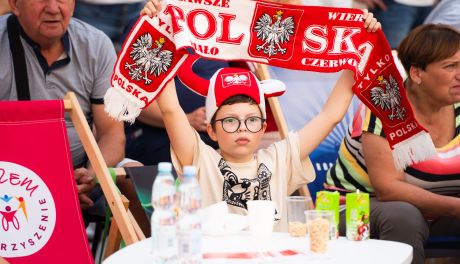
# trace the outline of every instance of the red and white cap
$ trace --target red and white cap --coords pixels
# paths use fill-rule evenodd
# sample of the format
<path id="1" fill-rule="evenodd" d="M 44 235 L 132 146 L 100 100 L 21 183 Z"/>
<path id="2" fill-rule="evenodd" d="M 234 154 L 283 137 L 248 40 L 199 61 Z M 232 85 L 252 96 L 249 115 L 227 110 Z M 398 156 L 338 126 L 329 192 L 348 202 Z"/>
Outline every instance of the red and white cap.
<path id="1" fill-rule="evenodd" d="M 263 118 L 266 118 L 266 113 L 265 98 L 282 95 L 286 89 L 284 83 L 278 80 L 266 80 L 259 82 L 252 72 L 248 70 L 239 68 L 221 68 L 213 75 L 209 82 L 206 100 L 206 119 L 209 123 L 212 117 L 225 100 L 235 95 L 246 95 L 253 99 L 259 106 L 261 110 Z"/>

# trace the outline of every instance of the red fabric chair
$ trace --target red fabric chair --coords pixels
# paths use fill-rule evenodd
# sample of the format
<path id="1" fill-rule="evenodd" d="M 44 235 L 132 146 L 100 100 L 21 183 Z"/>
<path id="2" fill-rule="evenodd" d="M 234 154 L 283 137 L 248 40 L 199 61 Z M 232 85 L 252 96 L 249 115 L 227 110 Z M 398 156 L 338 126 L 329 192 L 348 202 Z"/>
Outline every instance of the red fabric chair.
<path id="1" fill-rule="evenodd" d="M 0 254 L 7 261 L 13 264 L 20 263 L 95 263 L 89 248 L 78 199 L 64 118 L 65 110 L 69 113 L 96 175 L 113 215 L 114 237 L 118 231 L 127 245 L 138 241 L 143 235 L 131 214 L 126 208 L 109 172 L 89 126 L 74 94 L 69 92 L 64 100 L 40 101 L 0 101 Z M 112 245 L 112 252 L 117 246 Z"/>
<path id="2" fill-rule="evenodd" d="M 0 244 L 2 248 L 0 252 L 3 258 L 13 264 L 20 263 L 50 263 L 54 260 L 61 260 L 67 263 L 94 263 L 93 258 L 89 248 L 78 199 L 64 120 L 64 101 L 2 101 L 0 105 L 0 220 Z"/>

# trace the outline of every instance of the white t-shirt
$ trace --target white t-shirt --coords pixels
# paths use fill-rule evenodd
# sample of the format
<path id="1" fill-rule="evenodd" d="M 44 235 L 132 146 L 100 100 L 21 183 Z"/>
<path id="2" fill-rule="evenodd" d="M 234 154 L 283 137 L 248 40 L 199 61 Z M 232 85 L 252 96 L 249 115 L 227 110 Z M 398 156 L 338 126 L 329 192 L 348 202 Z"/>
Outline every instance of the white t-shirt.
<path id="1" fill-rule="evenodd" d="M 275 224 L 274 231 L 287 231 L 286 197 L 303 185 L 314 180 L 315 174 L 312 164 L 309 158 L 300 161 L 299 152 L 298 133 L 290 133 L 286 139 L 277 142 L 264 149 L 258 150 L 251 161 L 244 163 L 236 163 L 226 162 L 222 157 L 219 152 L 202 142 L 197 133 L 195 139 L 199 141 L 194 151 L 193 165 L 198 168 L 197 176 L 202 192 L 202 206 L 205 207 L 221 201 L 227 201 L 229 212 L 246 215 L 247 211 L 246 200 L 271 200 L 275 202 L 276 206 Z M 182 173 L 182 167 L 177 158 L 175 152 L 171 149 L 172 161 L 178 173 Z"/>

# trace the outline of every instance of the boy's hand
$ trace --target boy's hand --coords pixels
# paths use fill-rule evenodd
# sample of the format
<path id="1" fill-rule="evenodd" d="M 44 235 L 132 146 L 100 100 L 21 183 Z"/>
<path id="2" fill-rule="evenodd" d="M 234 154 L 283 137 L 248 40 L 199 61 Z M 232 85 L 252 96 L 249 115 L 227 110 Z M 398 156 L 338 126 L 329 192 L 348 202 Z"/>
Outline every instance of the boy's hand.
<path id="1" fill-rule="evenodd" d="M 159 0 L 149 0 L 141 11 L 140 13 L 141 17 L 142 15 L 146 15 L 150 17 L 151 18 L 157 14 L 161 9 L 161 4 Z"/>
<path id="2" fill-rule="evenodd" d="M 381 23 L 376 20 L 378 19 L 374 18 L 373 13 L 369 12 L 367 9 L 363 9 L 364 14 L 363 19 L 364 17 L 364 28 L 366 28 L 368 32 L 375 32 L 379 29 L 381 28 Z"/>

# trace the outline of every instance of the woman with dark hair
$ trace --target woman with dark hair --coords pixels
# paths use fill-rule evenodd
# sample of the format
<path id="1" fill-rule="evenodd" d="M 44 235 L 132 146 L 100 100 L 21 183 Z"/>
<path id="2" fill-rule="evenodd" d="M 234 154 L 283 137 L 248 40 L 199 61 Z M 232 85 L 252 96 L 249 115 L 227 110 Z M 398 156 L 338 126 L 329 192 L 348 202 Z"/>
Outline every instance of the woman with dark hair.
<path id="1" fill-rule="evenodd" d="M 416 119 L 428 130 L 437 150 L 437 158 L 410 166 L 404 171 L 400 171 L 395 168 L 393 158 L 380 120 L 365 107 L 360 107 L 340 148 L 338 161 L 328 172 L 326 187 L 346 193 L 358 190 L 371 193 L 370 231 L 371 238 L 398 241 L 412 245 L 414 249 L 413 263 L 424 263 L 424 244 L 429 235 L 460 235 L 460 33 L 451 26 L 428 24 L 414 29 L 401 43 L 398 50 L 398 55 L 408 76 L 405 82 L 406 93 L 413 108 Z"/>

